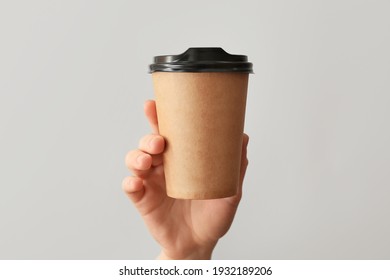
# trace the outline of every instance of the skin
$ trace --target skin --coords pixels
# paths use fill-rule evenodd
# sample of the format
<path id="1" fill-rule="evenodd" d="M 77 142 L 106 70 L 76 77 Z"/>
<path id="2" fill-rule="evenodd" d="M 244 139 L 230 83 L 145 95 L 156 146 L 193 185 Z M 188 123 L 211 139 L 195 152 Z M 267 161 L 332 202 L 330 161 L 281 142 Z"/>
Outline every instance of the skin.
<path id="1" fill-rule="evenodd" d="M 219 239 L 229 230 L 233 220 L 242 195 L 242 185 L 248 163 L 247 156 L 247 145 L 250 138 L 244 133 L 242 151 L 239 190 L 237 195 L 229 198 L 206 200 L 187 200 L 170 198 L 166 195 L 162 156 L 165 144 L 164 138 L 159 133 L 155 102 L 150 100 L 145 102 L 144 108 L 145 114 L 152 128 L 152 133 L 143 137 L 139 143 L 139 148 L 131 151 L 127 154 L 125 162 L 132 174 L 124 179 L 122 185 L 124 191 L 133 203 L 139 212 L 153 237 L 161 245 L 161 252 L 157 259 L 211 259 L 212 252 Z"/>

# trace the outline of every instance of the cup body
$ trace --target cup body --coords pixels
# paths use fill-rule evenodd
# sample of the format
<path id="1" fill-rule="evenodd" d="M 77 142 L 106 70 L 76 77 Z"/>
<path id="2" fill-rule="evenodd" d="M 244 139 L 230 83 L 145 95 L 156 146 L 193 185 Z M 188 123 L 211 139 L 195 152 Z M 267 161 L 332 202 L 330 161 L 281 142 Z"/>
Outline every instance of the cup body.
<path id="1" fill-rule="evenodd" d="M 159 133 L 166 139 L 166 146 L 163 156 L 167 195 L 174 198 L 183 199 L 212 199 L 232 196 L 237 194 L 240 177 L 241 158 L 248 80 L 248 73 L 220 72 L 154 72 L 152 74 L 159 126 Z"/>

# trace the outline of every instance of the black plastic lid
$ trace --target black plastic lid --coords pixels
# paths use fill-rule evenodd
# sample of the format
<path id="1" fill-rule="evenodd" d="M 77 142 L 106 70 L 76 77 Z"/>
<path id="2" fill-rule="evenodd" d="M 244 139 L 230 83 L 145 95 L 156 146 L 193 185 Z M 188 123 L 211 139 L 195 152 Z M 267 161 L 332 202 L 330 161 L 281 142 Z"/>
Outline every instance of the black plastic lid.
<path id="1" fill-rule="evenodd" d="M 247 56 L 243 55 L 233 55 L 226 52 L 221 48 L 190 48 L 185 52 L 178 55 L 172 55 L 158 56 L 154 57 L 154 63 L 150 65 L 150 73 L 157 72 L 227 72 L 253 73 L 252 63 L 248 62 Z"/>

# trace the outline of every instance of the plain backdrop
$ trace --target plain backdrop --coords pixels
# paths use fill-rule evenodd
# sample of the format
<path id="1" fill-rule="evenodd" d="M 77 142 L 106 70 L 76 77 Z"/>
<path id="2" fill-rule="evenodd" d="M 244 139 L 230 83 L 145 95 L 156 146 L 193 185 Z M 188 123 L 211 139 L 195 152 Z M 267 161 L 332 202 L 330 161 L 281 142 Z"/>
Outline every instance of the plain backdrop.
<path id="1" fill-rule="evenodd" d="M 151 131 L 143 114 L 143 101 L 153 98 L 151 77 L 147 72 L 154 55 L 178 54 L 193 46 L 223 47 L 227 52 L 247 55 L 254 66 L 255 74 L 250 76 L 245 131 L 250 135 L 248 168 L 244 186 L 244 195 L 234 222 L 228 234 L 221 239 L 214 253 L 215 259 L 390 259 L 390 53 L 390 1 L 346 1 L 257 1 L 198 0 L 194 1 L 82 1 L 78 0 L 16 1 L 1 0 L 0 5 L 0 259 L 153 259 L 159 254 L 159 247 L 149 234 L 142 220 L 121 189 L 121 180 L 130 173 L 124 165 L 124 157 L 128 151 L 137 147 L 139 138 Z"/>

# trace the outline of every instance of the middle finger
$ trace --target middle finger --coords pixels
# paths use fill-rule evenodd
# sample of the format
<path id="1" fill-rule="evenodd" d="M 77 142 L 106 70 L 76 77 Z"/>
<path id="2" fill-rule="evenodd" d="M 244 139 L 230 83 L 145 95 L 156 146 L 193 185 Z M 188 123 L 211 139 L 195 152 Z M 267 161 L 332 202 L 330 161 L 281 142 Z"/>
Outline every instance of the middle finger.
<path id="1" fill-rule="evenodd" d="M 150 134 L 141 138 L 141 139 L 139 143 L 139 149 L 149 154 L 154 155 L 160 154 L 163 152 L 165 144 L 164 138 L 160 135 L 156 134 Z"/>

